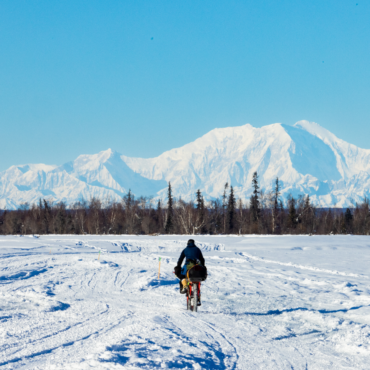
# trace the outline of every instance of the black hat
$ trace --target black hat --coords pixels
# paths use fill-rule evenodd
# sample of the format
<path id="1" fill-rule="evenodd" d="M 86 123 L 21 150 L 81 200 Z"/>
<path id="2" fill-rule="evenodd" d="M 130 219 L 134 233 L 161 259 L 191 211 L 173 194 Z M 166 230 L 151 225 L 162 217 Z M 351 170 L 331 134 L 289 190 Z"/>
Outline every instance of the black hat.
<path id="1" fill-rule="evenodd" d="M 195 241 L 193 239 L 189 239 L 187 243 L 187 245 L 195 244 Z"/>

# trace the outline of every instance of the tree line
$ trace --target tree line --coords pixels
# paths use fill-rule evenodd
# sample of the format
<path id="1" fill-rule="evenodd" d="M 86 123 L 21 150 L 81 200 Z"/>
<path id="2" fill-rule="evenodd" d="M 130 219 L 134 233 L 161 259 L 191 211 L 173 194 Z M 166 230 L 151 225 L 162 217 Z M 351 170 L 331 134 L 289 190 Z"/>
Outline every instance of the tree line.
<path id="1" fill-rule="evenodd" d="M 200 189 L 196 192 L 195 199 L 187 202 L 173 197 L 171 184 L 168 185 L 167 201 L 153 203 L 153 199 L 145 197 L 136 197 L 130 190 L 119 202 L 92 198 L 88 201 L 80 201 L 68 206 L 63 202 L 56 203 L 42 198 L 37 204 L 24 204 L 15 211 L 0 210 L 0 235 L 17 234 L 144 234 L 148 235 L 157 234 L 292 234 L 347 234 L 370 235 L 370 211 L 369 200 L 365 198 L 363 202 L 345 210 L 336 208 L 317 208 L 311 201 L 309 195 L 301 195 L 296 198 L 290 195 L 285 203 L 281 200 L 279 179 L 276 178 L 274 190 L 267 193 L 260 190 L 257 173 L 255 171 L 252 182 L 253 192 L 249 200 L 236 199 L 233 187 L 226 183 L 221 197 L 206 203 Z"/>

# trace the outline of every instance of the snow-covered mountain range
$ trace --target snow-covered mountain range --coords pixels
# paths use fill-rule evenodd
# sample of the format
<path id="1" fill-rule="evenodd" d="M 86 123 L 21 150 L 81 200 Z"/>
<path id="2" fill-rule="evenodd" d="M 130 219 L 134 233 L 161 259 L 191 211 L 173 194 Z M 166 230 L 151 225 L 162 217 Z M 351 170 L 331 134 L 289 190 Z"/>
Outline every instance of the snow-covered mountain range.
<path id="1" fill-rule="evenodd" d="M 108 198 L 118 200 L 130 189 L 137 195 L 151 196 L 164 199 L 168 182 L 172 183 L 174 196 L 187 200 L 194 199 L 196 190 L 200 189 L 207 200 L 218 197 L 222 194 L 225 182 L 233 186 L 237 196 L 246 199 L 251 195 L 251 183 L 253 172 L 258 171 L 261 188 L 267 191 L 272 189 L 277 176 L 281 181 L 283 198 L 288 195 L 309 194 L 316 205 L 345 207 L 370 195 L 370 149 L 361 149 L 338 138 L 327 130 L 317 124 L 299 120 L 293 127 L 277 123 L 259 128 L 255 128 L 249 124 L 238 127 L 215 129 L 193 142 L 182 147 L 168 151 L 155 158 L 148 159 L 127 157 L 109 149 L 94 155 L 81 155 L 75 161 L 59 166 L 51 166 L 42 164 L 13 166 L 0 174 L 0 208 L 14 209 L 24 202 L 32 203 L 37 202 L 40 197 L 70 203 L 83 199 L 88 200 L 93 196 L 103 199 Z"/>

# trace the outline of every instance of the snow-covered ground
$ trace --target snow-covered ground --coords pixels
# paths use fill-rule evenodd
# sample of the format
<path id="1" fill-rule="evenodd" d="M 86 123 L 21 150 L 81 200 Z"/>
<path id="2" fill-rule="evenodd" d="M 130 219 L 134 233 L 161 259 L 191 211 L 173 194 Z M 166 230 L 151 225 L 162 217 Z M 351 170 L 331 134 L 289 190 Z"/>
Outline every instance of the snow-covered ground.
<path id="1" fill-rule="evenodd" d="M 184 296 L 179 294 L 177 280 L 173 274 L 173 268 L 188 237 L 178 236 L 63 236 L 19 237 L 0 237 L 0 369 L 147 369 L 162 368 L 209 369 L 370 369 L 370 238 L 350 236 L 214 237 L 195 237 L 196 242 L 203 250 L 210 277 L 202 286 L 202 305 L 197 314 L 186 311 Z M 158 257 L 162 257 L 161 276 L 158 281 Z"/>

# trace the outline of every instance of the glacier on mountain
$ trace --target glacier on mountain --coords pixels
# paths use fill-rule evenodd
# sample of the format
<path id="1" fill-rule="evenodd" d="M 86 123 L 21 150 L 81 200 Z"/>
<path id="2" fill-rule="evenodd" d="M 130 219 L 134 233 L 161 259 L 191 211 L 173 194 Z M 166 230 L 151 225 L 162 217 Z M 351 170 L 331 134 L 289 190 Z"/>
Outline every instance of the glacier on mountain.
<path id="1" fill-rule="evenodd" d="M 208 201 L 221 196 L 226 182 L 233 186 L 237 196 L 246 199 L 252 194 L 251 182 L 254 171 L 258 172 L 261 188 L 266 192 L 272 190 L 276 176 L 281 180 L 283 199 L 290 195 L 309 194 L 315 204 L 325 207 L 332 206 L 343 207 L 363 201 L 364 197 L 369 197 L 370 181 L 370 150 L 359 148 L 340 139 L 318 124 L 306 121 L 299 121 L 293 126 L 277 123 L 259 128 L 255 128 L 249 124 L 237 127 L 214 129 L 195 141 L 181 147 L 166 152 L 155 158 L 144 159 L 127 157 L 109 149 L 94 155 L 81 155 L 74 161 L 61 166 L 31 165 L 13 166 L 0 174 L 0 208 L 15 209 L 24 202 L 35 203 L 40 198 L 52 199 L 57 202 L 63 201 L 69 204 L 83 199 L 88 200 L 92 197 L 108 200 L 120 200 L 129 189 L 138 196 L 150 196 L 160 199 L 166 199 L 167 183 L 171 181 L 174 196 L 187 200 L 194 199 L 196 190 L 200 189 Z"/>

